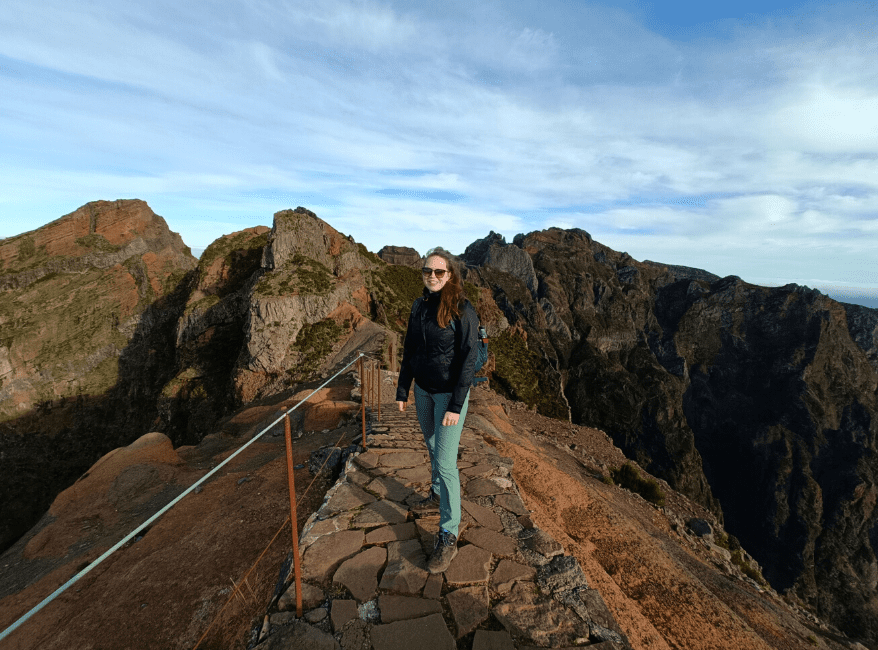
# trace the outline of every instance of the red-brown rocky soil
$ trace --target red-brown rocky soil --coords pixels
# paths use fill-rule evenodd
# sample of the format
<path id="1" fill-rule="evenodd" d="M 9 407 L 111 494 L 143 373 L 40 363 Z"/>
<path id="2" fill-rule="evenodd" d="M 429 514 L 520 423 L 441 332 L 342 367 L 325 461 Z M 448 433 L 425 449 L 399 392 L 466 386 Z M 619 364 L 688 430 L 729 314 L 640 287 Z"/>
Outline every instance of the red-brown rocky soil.
<path id="1" fill-rule="evenodd" d="M 0 643 L 1 648 L 115 649 L 128 648 L 191 648 L 217 618 L 201 648 L 222 648 L 245 635 L 251 617 L 269 598 L 291 544 L 284 437 L 282 426 L 277 425 L 206 482 L 202 490 L 188 495 L 150 527 L 146 534 L 123 547 Z M 77 482 L 58 496 L 46 517 L 0 558 L 0 629 L 4 629 L 214 467 L 309 392 L 278 397 L 244 409 L 221 424 L 220 431 L 196 446 L 173 449 L 167 437 L 154 432 L 106 455 Z M 358 425 L 337 428 L 339 417 L 350 408 L 342 404 L 329 419 L 326 405 L 350 396 L 351 386 L 344 380 L 338 387 L 321 390 L 303 419 L 308 427 L 330 426 L 332 431 L 305 434 L 293 440 L 293 464 L 305 463 L 313 449 L 357 436 Z M 299 528 L 320 503 L 329 484 L 303 469 L 296 472 Z M 240 594 L 219 614 L 235 587 L 256 563 Z"/>

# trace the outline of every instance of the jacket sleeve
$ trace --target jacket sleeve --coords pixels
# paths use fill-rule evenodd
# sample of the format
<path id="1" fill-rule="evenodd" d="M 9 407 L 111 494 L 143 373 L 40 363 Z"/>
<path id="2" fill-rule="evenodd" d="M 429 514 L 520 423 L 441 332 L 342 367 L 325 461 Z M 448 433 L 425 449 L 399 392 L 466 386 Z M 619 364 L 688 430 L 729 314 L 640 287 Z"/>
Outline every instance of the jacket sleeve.
<path id="1" fill-rule="evenodd" d="M 401 363 L 396 394 L 396 401 L 407 401 L 410 388 L 413 378 L 411 363 L 414 354 L 416 343 L 414 339 L 413 325 L 415 314 L 418 310 L 415 306 L 421 306 L 417 303 L 422 299 L 418 298 L 416 301 L 410 314 L 403 345 L 403 355 Z"/>
<path id="2" fill-rule="evenodd" d="M 462 408 L 473 380 L 478 353 L 478 328 L 479 320 L 474 308 L 467 301 L 462 311 L 460 321 L 460 348 L 457 352 L 461 358 L 460 373 L 457 382 L 452 392 L 452 396 L 448 408 L 448 412 L 459 414 Z"/>

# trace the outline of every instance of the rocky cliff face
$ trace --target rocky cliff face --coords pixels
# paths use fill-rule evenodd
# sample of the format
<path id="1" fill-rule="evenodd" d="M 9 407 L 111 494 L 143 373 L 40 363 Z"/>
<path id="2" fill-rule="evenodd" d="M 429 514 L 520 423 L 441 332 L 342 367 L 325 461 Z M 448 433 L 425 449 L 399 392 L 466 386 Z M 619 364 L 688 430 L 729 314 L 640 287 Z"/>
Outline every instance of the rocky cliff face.
<path id="1" fill-rule="evenodd" d="M 207 248 L 197 264 L 179 237 L 141 201 L 93 202 L 37 231 L 2 241 L 0 248 L 0 323 L 3 327 L 0 343 L 0 452 L 3 464 L 0 480 L 0 549 L 7 547 L 39 518 L 56 494 L 80 476 L 97 458 L 151 430 L 165 433 L 175 446 L 196 444 L 215 429 L 217 422 L 238 406 L 288 389 L 310 378 L 325 364 L 337 363 L 355 348 L 386 356 L 391 331 L 403 331 L 419 275 L 415 269 L 392 267 L 303 208 L 276 213 L 273 228 L 258 227 L 224 236 Z"/>
<path id="2" fill-rule="evenodd" d="M 794 285 L 774 289 L 752 286 L 735 277 L 721 278 L 700 270 L 637 261 L 593 241 L 583 230 L 550 230 L 517 236 L 511 246 L 494 233 L 467 249 L 470 279 L 490 289 L 512 327 L 521 331 L 529 353 L 529 371 L 540 377 L 542 391 L 554 397 L 528 400 L 543 412 L 557 414 L 561 402 L 568 404 L 573 421 L 605 429 L 628 456 L 715 513 L 765 567 L 766 576 L 776 588 L 793 593 L 850 634 L 876 643 L 878 639 L 876 480 L 878 311 L 838 303 L 816 292 Z"/>
<path id="3" fill-rule="evenodd" d="M 58 491 L 69 484 L 104 453 L 139 436 L 156 417 L 153 393 L 163 382 L 168 358 L 173 358 L 173 344 L 169 338 L 182 283 L 196 262 L 178 235 L 141 200 L 93 202 L 35 231 L 1 241 L 0 248 L 0 453 L 4 470 L 0 474 L 0 548 L 5 548 L 40 516 Z"/>

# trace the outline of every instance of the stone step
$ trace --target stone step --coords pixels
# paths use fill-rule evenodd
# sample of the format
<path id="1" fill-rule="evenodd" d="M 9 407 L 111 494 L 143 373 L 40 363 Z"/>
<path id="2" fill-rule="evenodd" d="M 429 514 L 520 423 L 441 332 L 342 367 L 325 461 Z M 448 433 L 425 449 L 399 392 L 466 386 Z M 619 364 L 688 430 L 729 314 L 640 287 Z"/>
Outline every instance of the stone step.
<path id="1" fill-rule="evenodd" d="M 464 428 L 458 459 L 462 489 L 462 515 L 457 554 L 444 574 L 430 575 L 426 566 L 440 518 L 435 511 L 419 515 L 408 508 L 429 492 L 430 471 L 426 449 L 413 406 L 401 414 L 394 403 L 382 404 L 382 422 L 372 421 L 366 450 L 349 456 L 339 481 L 329 490 L 322 506 L 309 518 L 300 537 L 305 608 L 303 619 L 295 619 L 295 588 L 292 575 L 286 577 L 292 584 L 268 610 L 270 633 L 256 648 L 283 648 L 307 638 L 308 647 L 387 650 L 415 648 L 471 648 L 478 650 L 537 647 L 572 647 L 593 645 L 606 648 L 631 648 L 598 592 L 590 588 L 578 563 L 548 533 L 534 527 L 511 472 L 512 461 L 499 455 L 475 429 Z"/>

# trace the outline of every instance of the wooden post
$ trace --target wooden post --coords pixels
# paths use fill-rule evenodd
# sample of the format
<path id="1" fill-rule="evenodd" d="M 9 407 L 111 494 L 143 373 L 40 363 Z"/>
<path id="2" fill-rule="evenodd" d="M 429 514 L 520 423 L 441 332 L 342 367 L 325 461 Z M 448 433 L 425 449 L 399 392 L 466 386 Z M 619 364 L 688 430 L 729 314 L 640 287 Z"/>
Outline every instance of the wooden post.
<path id="1" fill-rule="evenodd" d="M 284 428 L 286 448 L 291 519 L 292 537 L 292 546 L 294 561 L 294 569 L 296 592 L 296 614 L 297 618 L 301 618 L 303 614 L 302 592 L 301 579 L 301 568 L 299 555 L 298 540 L 297 511 L 291 441 L 291 432 L 289 414 L 284 417 Z"/>

